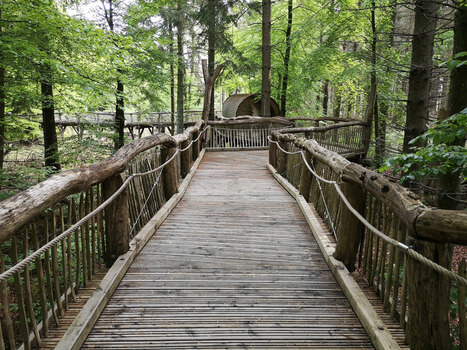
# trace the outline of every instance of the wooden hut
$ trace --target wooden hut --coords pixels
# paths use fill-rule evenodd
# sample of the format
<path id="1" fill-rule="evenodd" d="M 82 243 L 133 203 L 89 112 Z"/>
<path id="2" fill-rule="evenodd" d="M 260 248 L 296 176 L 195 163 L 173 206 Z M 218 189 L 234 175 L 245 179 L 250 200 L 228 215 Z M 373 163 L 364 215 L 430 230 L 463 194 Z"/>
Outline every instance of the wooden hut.
<path id="1" fill-rule="evenodd" d="M 223 117 L 228 118 L 234 118 L 240 116 L 261 116 L 261 102 L 259 94 L 236 94 L 230 96 L 224 101 L 223 106 L 222 113 Z M 278 105 L 271 97 L 270 102 L 270 106 L 271 116 L 280 116 L 280 110 Z"/>

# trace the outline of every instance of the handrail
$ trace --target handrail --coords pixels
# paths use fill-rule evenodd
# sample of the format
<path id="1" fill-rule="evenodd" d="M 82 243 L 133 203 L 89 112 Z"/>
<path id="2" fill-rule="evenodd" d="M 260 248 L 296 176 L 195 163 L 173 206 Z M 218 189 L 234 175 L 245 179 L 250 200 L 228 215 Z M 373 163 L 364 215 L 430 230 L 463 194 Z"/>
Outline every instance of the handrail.
<path id="1" fill-rule="evenodd" d="M 414 349 L 425 347 L 441 349 L 450 349 L 448 316 L 452 286 L 460 292 L 466 289 L 465 264 L 459 267 L 459 275 L 450 270 L 450 250 L 446 243 L 467 245 L 467 214 L 463 211 L 444 210 L 428 208 L 419 201 L 417 196 L 398 184 L 391 182 L 382 175 L 360 166 L 321 146 L 316 141 L 298 137 L 295 133 L 305 133 L 311 128 L 296 128 L 293 135 L 288 129 L 272 131 L 270 147 L 270 163 L 281 175 L 286 177 L 315 208 L 329 229 L 338 233 L 334 257 L 343 262 L 352 272 L 357 262 L 369 285 L 377 291 L 384 303 L 384 308 L 405 327 L 410 322 L 406 339 Z M 462 321 L 465 317 L 465 300 L 461 298 L 453 301 L 458 307 L 457 315 Z M 428 312 L 431 317 L 424 317 Z M 456 282 L 453 286 L 450 279 Z"/>

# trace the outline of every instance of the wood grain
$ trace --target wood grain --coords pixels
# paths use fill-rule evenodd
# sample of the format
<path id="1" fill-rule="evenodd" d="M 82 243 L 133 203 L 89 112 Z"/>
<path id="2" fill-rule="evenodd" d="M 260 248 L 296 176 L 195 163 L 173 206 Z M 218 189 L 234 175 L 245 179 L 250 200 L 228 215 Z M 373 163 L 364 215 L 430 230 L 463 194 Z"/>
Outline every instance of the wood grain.
<path id="1" fill-rule="evenodd" d="M 270 175 L 266 167 L 267 151 L 215 152 L 206 154 L 184 197 L 134 261 L 101 315 L 81 349 L 129 348 L 134 349 L 165 348 L 240 348 L 271 349 L 275 348 L 340 349 L 373 349 L 371 342 L 327 266 L 295 201 Z"/>

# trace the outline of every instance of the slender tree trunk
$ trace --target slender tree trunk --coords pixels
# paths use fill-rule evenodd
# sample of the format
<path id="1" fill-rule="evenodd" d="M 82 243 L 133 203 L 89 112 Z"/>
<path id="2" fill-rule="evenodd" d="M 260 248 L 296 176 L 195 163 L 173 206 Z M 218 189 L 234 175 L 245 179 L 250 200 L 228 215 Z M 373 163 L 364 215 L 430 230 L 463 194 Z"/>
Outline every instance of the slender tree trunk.
<path id="1" fill-rule="evenodd" d="M 270 117 L 271 115 L 270 107 L 271 79 L 271 32 L 271 0 L 263 0 L 262 3 L 262 84 L 261 107 L 261 115 L 264 117 Z"/>
<path id="2" fill-rule="evenodd" d="M 322 107 L 323 111 L 322 115 L 323 117 L 327 117 L 328 112 L 329 96 L 329 81 L 330 80 L 326 79 L 323 85 L 322 92 L 323 92 L 323 96 Z"/>
<path id="3" fill-rule="evenodd" d="M 293 20 L 293 0 L 288 0 L 288 19 L 286 33 L 286 48 L 284 58 L 284 74 L 282 80 L 282 84 L 280 100 L 281 105 L 280 110 L 281 108 L 281 116 L 284 117 L 286 116 L 287 91 L 288 86 L 289 72 L 289 65 L 291 50 L 291 35 Z"/>
<path id="4" fill-rule="evenodd" d="M 427 131 L 428 114 L 431 86 L 433 49 L 438 5 L 436 1 L 415 0 L 415 19 L 414 32 L 412 44 L 412 51 L 411 68 L 409 76 L 409 86 L 407 108 L 407 117 L 406 121 L 403 148 L 403 153 L 409 153 L 414 146 L 423 146 L 423 143 L 419 142 L 414 144 L 408 144 L 411 140 Z"/>
<path id="5" fill-rule="evenodd" d="M 5 155 L 4 151 L 5 139 L 5 80 L 5 69 L 3 66 L 3 52 L 0 52 L 0 67 L 0 170 L 2 170 L 4 165 L 4 159 Z M 0 24 L 0 40 L 3 35 L 3 29 Z M 2 9 L 0 4 L 0 20 L 2 17 Z"/>
<path id="6" fill-rule="evenodd" d="M 179 0 L 178 7 L 179 17 L 177 23 L 177 54 L 178 58 L 177 73 L 177 129 L 176 133 L 178 134 L 183 132 L 184 128 L 184 68 L 183 39 L 184 27 L 184 21 L 182 13 L 181 3 Z"/>
<path id="7" fill-rule="evenodd" d="M 125 121 L 124 108 L 124 86 L 119 75 L 123 74 L 121 69 L 117 69 L 117 77 L 116 100 L 116 107 L 114 121 L 114 126 L 115 130 L 114 137 L 114 147 L 115 151 L 122 147 L 124 144 L 124 125 Z M 109 7 L 108 10 L 105 6 L 105 1 L 101 0 L 103 5 L 104 13 L 105 18 L 109 27 L 110 31 L 115 32 L 114 13 L 114 0 L 108 0 Z"/>
<path id="8" fill-rule="evenodd" d="M 208 34 L 207 32 L 208 40 L 208 63 L 209 75 L 212 76 L 215 70 L 215 59 L 216 37 L 216 18 L 217 0 L 208 0 Z M 211 95 L 211 98 L 209 114 L 209 120 L 214 120 L 215 118 L 214 108 L 215 100 L 214 90 Z"/>
<path id="9" fill-rule="evenodd" d="M 462 111 L 467 108 L 467 65 L 463 65 L 456 68 L 451 71 L 449 92 L 448 99 L 448 115 L 451 116 Z M 449 196 L 449 193 L 458 193 L 460 190 L 460 174 L 456 173 L 440 177 L 438 187 L 439 193 L 437 206 L 444 209 L 457 209 L 458 203 Z M 467 52 L 467 26 L 467 6 L 459 6 L 456 12 L 454 22 L 454 35 L 453 54 L 463 52 Z M 464 146 L 466 141 L 465 139 L 458 138 L 451 143 L 453 145 Z"/>
<path id="10" fill-rule="evenodd" d="M 334 90 L 334 99 L 333 112 L 333 116 L 334 118 L 338 118 L 340 117 L 341 109 L 342 96 L 338 89 L 338 87 L 337 86 Z"/>
<path id="11" fill-rule="evenodd" d="M 51 68 L 47 66 L 43 66 L 42 69 L 41 85 L 42 105 L 43 125 L 44 144 L 45 166 L 50 168 L 54 171 L 59 171 L 61 167 L 59 160 L 58 146 L 54 113 L 54 109 L 53 86 L 51 76 Z"/>
<path id="12" fill-rule="evenodd" d="M 116 151 L 124 145 L 124 126 L 125 122 L 124 109 L 124 86 L 120 79 L 121 78 L 117 78 L 116 101 L 115 124 L 116 136 L 115 134 L 114 147 Z M 120 70 L 118 70 L 118 74 L 122 74 Z"/>
<path id="13" fill-rule="evenodd" d="M 365 119 L 368 125 L 364 138 L 363 142 L 364 142 L 366 151 L 368 151 L 369 146 L 371 137 L 372 131 L 373 122 L 377 122 L 379 118 L 375 118 L 375 114 L 377 97 L 377 88 L 376 65 L 376 22 L 375 13 L 376 7 L 375 0 L 372 0 L 371 15 L 372 41 L 371 46 L 372 52 L 371 59 L 371 63 L 372 67 L 370 79 L 370 92 L 368 98 Z"/>
<path id="14" fill-rule="evenodd" d="M 171 120 L 171 134 L 174 135 L 175 133 L 175 78 L 174 65 L 173 60 L 171 60 L 170 65 L 170 88 Z M 169 26 L 169 34 L 170 38 L 169 51 L 172 58 L 174 54 L 173 34 L 173 31 L 172 22 L 170 19 Z"/>

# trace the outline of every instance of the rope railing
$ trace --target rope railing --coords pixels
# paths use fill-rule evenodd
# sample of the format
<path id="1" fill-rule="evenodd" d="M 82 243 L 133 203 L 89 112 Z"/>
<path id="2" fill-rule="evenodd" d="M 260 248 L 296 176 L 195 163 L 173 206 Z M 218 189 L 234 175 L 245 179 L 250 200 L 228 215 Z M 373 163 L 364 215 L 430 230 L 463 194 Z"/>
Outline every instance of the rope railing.
<path id="1" fill-rule="evenodd" d="M 351 205 L 341 189 L 338 182 L 326 179 L 322 177 L 314 171 L 306 161 L 304 151 L 289 152 L 281 147 L 280 143 L 269 138 L 269 141 L 277 145 L 278 148 L 283 152 L 290 155 L 297 154 L 301 154 L 303 162 L 311 173 L 318 179 L 323 182 L 333 185 L 340 197 L 351 212 L 359 219 L 362 224 L 379 237 L 388 243 L 403 251 L 413 258 L 429 267 L 439 273 L 443 274 L 447 277 L 450 278 L 461 285 L 467 287 L 467 279 L 462 277 L 450 270 L 425 257 L 403 243 L 393 239 L 373 226 Z M 335 235 L 334 225 L 332 225 L 332 229 Z"/>
<path id="2" fill-rule="evenodd" d="M 445 210 L 425 207 L 410 191 L 395 183 L 390 182 L 386 177 L 347 160 L 326 148 L 313 138 L 305 138 L 303 130 L 298 128 L 292 132 L 286 129 L 273 132 L 270 138 L 269 158 L 272 166 L 293 185 L 310 205 L 311 210 L 321 217 L 330 232 L 337 231 L 338 240 L 332 253 L 334 258 L 341 261 L 351 272 L 358 268 L 357 279 L 363 279 L 376 292 L 383 303 L 383 308 L 407 330 L 406 341 L 417 348 L 430 343 L 429 348 L 448 348 L 449 344 L 461 344 L 461 348 L 467 344 L 467 339 L 460 330 L 465 327 L 466 307 L 464 293 L 467 284 L 465 260 L 458 266 L 451 264 L 451 244 L 463 246 L 467 245 L 467 223 L 465 211 Z M 301 164 L 301 179 L 299 184 L 291 170 L 297 162 Z M 298 152 L 290 152 L 290 145 L 299 148 Z M 427 312 L 431 313 L 429 318 L 419 317 Z M 455 319 L 450 324 L 449 317 Z"/>
<path id="3" fill-rule="evenodd" d="M 31 212 L 26 212 L 27 218 L 22 218 L 26 223 L 9 229 L 10 241 L 2 237 L 2 241 L 13 247 L 0 251 L 0 284 L 3 318 L 0 326 L 4 330 L 0 335 L 0 348 L 16 348 L 20 342 L 24 342 L 24 347 L 28 349 L 41 344 L 41 336 L 47 336 L 50 319 L 58 325 L 60 317 L 69 304 L 69 297 L 76 301 L 79 288 L 87 286 L 95 272 L 106 271 L 101 269 L 101 256 L 106 256 L 105 260 L 108 266 L 108 256 L 113 262 L 121 253 L 112 253 L 112 244 L 122 233 L 119 228 L 112 229 L 112 220 L 119 217 L 119 213 L 114 211 L 116 207 L 126 207 L 130 220 L 125 219 L 121 222 L 127 225 L 127 237 L 131 238 L 135 230 L 143 227 L 154 213 L 168 198 L 165 192 L 153 200 L 155 186 L 159 186 L 161 178 L 178 177 L 172 181 L 176 183 L 185 175 L 177 165 L 174 172 L 165 170 L 177 159 L 187 158 L 189 167 L 192 159 L 198 157 L 201 145 L 201 138 L 205 136 L 209 127 L 203 129 L 201 120 L 195 127 L 188 128 L 185 132 L 172 138 L 155 135 L 148 138 L 149 142 L 143 139 L 128 145 L 110 159 L 87 168 L 78 169 L 86 176 L 76 176 L 85 182 L 92 178 L 91 189 L 77 194 L 71 189 L 54 190 L 67 196 L 63 199 L 52 191 L 47 191 L 51 198 L 43 198 L 49 208 L 37 217 Z M 128 196 L 129 188 L 133 188 L 133 194 L 143 187 L 134 186 L 136 179 L 147 179 L 143 183 L 154 181 L 151 191 L 147 192 L 141 191 L 125 205 L 122 195 Z M 125 174 L 123 165 L 132 166 L 127 160 L 146 150 L 152 151 L 136 162 L 134 168 L 142 171 Z M 61 182 L 60 186 L 66 186 L 66 182 L 49 180 L 28 192 L 35 193 L 40 189 Z M 159 165 L 160 159 L 159 153 L 173 148 L 163 163 Z M 115 177 L 121 177 L 117 187 L 106 183 Z M 152 153 L 155 157 L 156 164 L 148 169 L 146 165 L 148 159 L 153 158 Z M 59 174 L 60 178 L 75 177 L 72 172 Z M 9 312 L 14 303 L 20 310 L 16 313 Z M 27 242 L 34 239 L 35 245 L 31 251 Z M 111 172 L 105 170 L 99 171 L 99 176 L 93 175 L 93 171 L 110 168 Z M 131 200 L 141 200 L 142 206 L 132 204 Z M 83 188 L 76 182 L 72 182 L 72 188 Z M 33 305 L 32 299 L 38 299 L 42 303 Z M 61 211 L 59 217 L 54 214 L 57 210 Z M 14 327 L 15 322 L 20 324 L 19 328 Z M 58 205 L 51 201 L 59 199 Z M 130 245 L 128 241 L 125 245 L 127 250 Z M 10 301 L 3 296 L 10 295 Z M 12 251 L 11 260 L 7 255 Z M 114 213 L 107 217 L 107 212 Z M 18 209 L 22 206 L 12 205 Z M 18 239 L 20 243 L 18 255 Z M 154 207 L 147 211 L 149 206 Z M 10 206 L 2 203 L 4 207 Z"/>
<path id="4" fill-rule="evenodd" d="M 21 270 L 54 246 L 65 239 L 68 236 L 105 209 L 125 190 L 134 178 L 146 176 L 161 170 L 167 165 L 175 159 L 178 153 L 184 152 L 191 148 L 194 142 L 198 141 L 207 128 L 206 128 L 198 135 L 197 139 L 191 141 L 188 146 L 183 149 L 177 149 L 170 159 L 166 160 L 163 164 L 152 170 L 145 172 L 130 175 L 114 194 L 95 209 L 65 231 L 28 256 L 20 262 L 1 274 L 0 275 L 0 282 L 6 280 Z"/>

